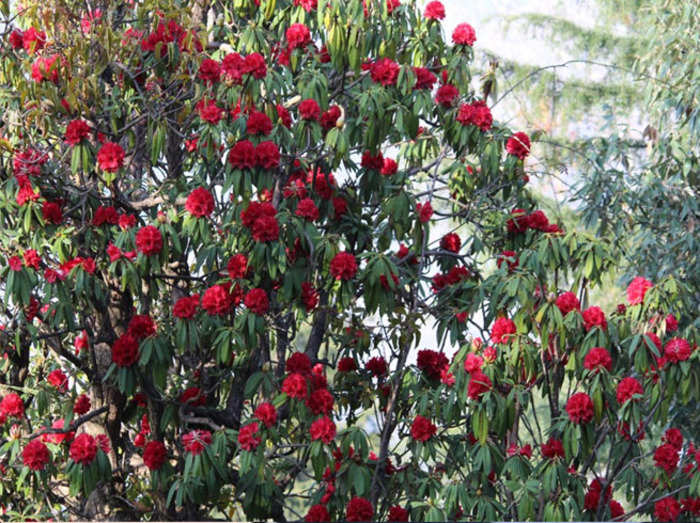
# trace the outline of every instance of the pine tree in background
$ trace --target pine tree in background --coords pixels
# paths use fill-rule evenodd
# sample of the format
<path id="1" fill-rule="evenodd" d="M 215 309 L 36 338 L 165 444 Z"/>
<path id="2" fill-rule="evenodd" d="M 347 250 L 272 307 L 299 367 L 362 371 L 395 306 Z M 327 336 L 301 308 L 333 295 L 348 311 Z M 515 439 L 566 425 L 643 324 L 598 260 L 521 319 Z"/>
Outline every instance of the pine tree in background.
<path id="1" fill-rule="evenodd" d="M 698 138 L 700 131 L 698 112 L 700 41 L 698 34 L 699 7 L 694 1 L 591 0 L 574 4 L 582 12 L 594 12 L 596 23 L 591 29 L 560 17 L 540 14 L 515 15 L 505 19 L 504 31 L 529 31 L 533 37 L 544 39 L 570 58 L 544 67 L 525 65 L 486 53 L 481 57 L 483 71 L 499 62 L 494 78 L 499 89 L 491 89 L 491 105 L 510 92 L 514 93 L 523 119 L 540 133 L 534 133 L 539 159 L 530 172 L 555 177 L 572 199 L 572 207 L 584 215 L 586 225 L 601 235 L 612 236 L 626 264 L 620 275 L 624 285 L 634 275 L 623 271 L 644 266 L 650 278 L 669 271 L 686 280 L 695 292 L 696 302 L 700 303 L 700 277 L 695 230 L 700 217 L 696 200 L 698 184 Z"/>

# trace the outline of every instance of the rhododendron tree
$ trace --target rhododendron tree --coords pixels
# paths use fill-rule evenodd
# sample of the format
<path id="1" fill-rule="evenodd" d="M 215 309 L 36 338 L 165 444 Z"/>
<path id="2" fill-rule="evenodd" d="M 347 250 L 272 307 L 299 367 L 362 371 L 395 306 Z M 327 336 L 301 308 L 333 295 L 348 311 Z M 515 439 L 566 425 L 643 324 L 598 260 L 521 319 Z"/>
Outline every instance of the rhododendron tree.
<path id="1" fill-rule="evenodd" d="M 670 277 L 633 280 L 624 303 L 610 310 L 593 299 L 605 291 L 616 263 L 607 241 L 575 228 L 565 230 L 538 208 L 526 184 L 535 138 L 497 122 L 469 72 L 477 31 L 465 21 L 448 37 L 440 26 L 446 10 L 438 0 L 423 5 L 395 0 L 236 0 L 232 2 L 99 2 L 93 4 L 17 2 L 1 27 L 0 228 L 2 312 L 0 394 L 0 504 L 12 519 L 415 520 L 568 520 L 649 517 L 666 520 L 697 518 L 700 494 L 696 435 L 668 426 L 670 408 L 700 401 L 700 372 L 694 318 L 684 282 Z"/>

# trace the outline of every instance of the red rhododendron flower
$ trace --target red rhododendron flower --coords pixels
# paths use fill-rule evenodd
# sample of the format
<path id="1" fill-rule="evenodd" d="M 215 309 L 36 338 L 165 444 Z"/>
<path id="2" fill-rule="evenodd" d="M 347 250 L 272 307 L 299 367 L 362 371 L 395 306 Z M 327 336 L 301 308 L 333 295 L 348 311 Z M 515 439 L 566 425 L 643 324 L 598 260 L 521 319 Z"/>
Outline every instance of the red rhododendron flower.
<path id="1" fill-rule="evenodd" d="M 398 171 L 398 165 L 396 161 L 390 158 L 384 158 L 383 163 L 380 170 L 380 174 L 387 176 L 391 176 Z"/>
<path id="2" fill-rule="evenodd" d="M 475 43 L 476 39 L 475 30 L 470 24 L 466 23 L 462 23 L 457 25 L 452 34 L 452 42 L 457 45 L 464 45 L 471 46 Z"/>
<path id="3" fill-rule="evenodd" d="M 319 302 L 320 297 L 319 292 L 315 289 L 311 283 L 307 282 L 302 282 L 301 287 L 301 299 L 307 312 L 313 311 L 317 306 Z"/>
<path id="4" fill-rule="evenodd" d="M 430 219 L 433 215 L 433 207 L 429 202 L 423 203 L 425 204 L 419 203 L 416 204 L 416 211 L 418 214 L 418 218 L 421 223 L 426 223 L 430 221 Z"/>
<path id="5" fill-rule="evenodd" d="M 85 433 L 81 433 L 73 440 L 70 446 L 69 453 L 70 457 L 75 463 L 79 463 L 83 465 L 89 465 L 95 458 L 98 448 L 96 440 L 92 435 Z"/>
<path id="6" fill-rule="evenodd" d="M 416 76 L 416 82 L 413 88 L 417 90 L 424 89 L 431 90 L 437 81 L 437 77 L 427 68 L 423 67 L 413 67 L 413 71 Z"/>
<path id="7" fill-rule="evenodd" d="M 658 447 L 655 451 L 654 456 L 655 466 L 664 470 L 670 477 L 676 469 L 679 461 L 678 449 L 668 442 Z"/>
<path id="8" fill-rule="evenodd" d="M 139 230 L 136 234 L 135 239 L 137 250 L 146 256 L 159 254 L 163 246 L 163 239 L 160 230 L 154 226 L 149 225 L 141 228 Z"/>
<path id="9" fill-rule="evenodd" d="M 307 176 L 307 184 L 310 184 L 313 191 L 320 197 L 324 199 L 330 199 L 333 193 L 333 189 L 336 185 L 335 179 L 332 173 L 323 173 L 319 168 L 315 174 L 310 170 Z"/>
<path id="10" fill-rule="evenodd" d="M 307 385 L 306 380 L 302 374 L 294 373 L 286 377 L 281 388 L 282 392 L 291 398 L 302 399 L 307 397 Z"/>
<path id="11" fill-rule="evenodd" d="M 45 201 L 42 206 L 42 215 L 45 221 L 49 223 L 55 224 L 59 224 L 62 222 L 63 218 L 61 206 L 58 202 Z"/>
<path id="12" fill-rule="evenodd" d="M 654 506 L 654 519 L 660 522 L 675 522 L 681 513 L 679 504 L 675 498 L 668 496 L 656 502 Z"/>
<path id="13" fill-rule="evenodd" d="M 674 338 L 668 341 L 664 347 L 664 355 L 667 361 L 671 363 L 675 363 L 688 360 L 692 351 L 689 342 L 682 338 Z"/>
<path id="14" fill-rule="evenodd" d="M 296 198 L 303 199 L 308 195 L 305 185 L 303 181 L 297 177 L 292 176 L 289 179 L 283 189 L 283 196 L 285 199 Z"/>
<path id="15" fill-rule="evenodd" d="M 317 102 L 313 99 L 307 99 L 302 101 L 299 105 L 299 113 L 301 118 L 305 120 L 311 120 L 316 121 L 319 119 L 321 111 L 319 106 Z"/>
<path id="16" fill-rule="evenodd" d="M 277 144 L 271 141 L 262 141 L 255 149 L 255 161 L 258 167 L 269 170 L 275 169 L 279 166 L 280 160 L 280 152 Z"/>
<path id="17" fill-rule="evenodd" d="M 61 432 L 42 434 L 42 442 L 49 442 L 58 445 L 64 442 L 72 441 L 75 432 L 69 431 L 67 432 Z M 58 419 L 52 423 L 51 429 L 65 430 L 69 427 L 65 423 L 65 419 Z"/>
<path id="18" fill-rule="evenodd" d="M 591 481 L 584 499 L 584 509 L 591 511 L 596 511 L 600 502 L 601 494 L 603 494 L 602 483 L 597 477 Z M 611 499 L 612 489 L 611 485 L 608 485 L 605 490 L 604 498 L 604 502 L 607 502 Z"/>
<path id="19" fill-rule="evenodd" d="M 484 361 L 482 357 L 472 352 L 467 354 L 464 364 L 464 370 L 471 374 L 478 371 L 481 371 L 482 366 Z"/>
<path id="20" fill-rule="evenodd" d="M 263 402 L 258 406 L 254 412 L 254 416 L 264 424 L 268 428 L 272 427 L 276 422 L 277 416 L 277 412 L 275 408 L 271 403 L 267 402 Z"/>
<path id="21" fill-rule="evenodd" d="M 230 309 L 233 304 L 233 299 L 228 287 L 218 284 L 207 289 L 202 296 L 202 307 L 210 316 L 219 315 L 223 315 L 229 312 Z"/>
<path id="22" fill-rule="evenodd" d="M 235 84 L 241 84 L 245 68 L 245 62 L 243 57 L 239 54 L 234 52 L 226 55 L 223 59 L 221 65 L 221 70 L 224 75 Z"/>
<path id="23" fill-rule="evenodd" d="M 370 74 L 373 81 L 386 87 L 388 86 L 395 85 L 397 80 L 400 68 L 399 65 L 388 58 L 381 58 L 372 64 L 370 70 Z"/>
<path id="24" fill-rule="evenodd" d="M 653 285 L 650 281 L 642 277 L 636 277 L 629 283 L 627 290 L 627 298 L 630 305 L 642 304 L 646 293 Z"/>
<path id="25" fill-rule="evenodd" d="M 509 232 L 514 233 L 518 233 L 523 232 L 529 228 L 530 224 L 530 217 L 524 209 L 516 208 L 511 211 L 512 218 L 508 220 L 506 224 Z"/>
<path id="26" fill-rule="evenodd" d="M 185 206 L 186 210 L 192 215 L 196 217 L 205 217 L 210 215 L 214 208 L 214 199 L 211 193 L 207 189 L 200 187 L 193 190 L 187 198 Z"/>
<path id="27" fill-rule="evenodd" d="M 327 416 L 320 417 L 312 423 L 309 429 L 312 441 L 320 440 L 326 444 L 330 444 L 335 436 L 336 434 L 336 427 L 334 422 Z"/>
<path id="28" fill-rule="evenodd" d="M 303 47 L 311 42 L 311 37 L 309 29 L 303 24 L 297 23 L 291 25 L 286 31 L 286 37 L 289 49 L 293 49 Z"/>
<path id="29" fill-rule="evenodd" d="M 546 443 L 542 443 L 541 448 L 542 456 L 548 459 L 565 458 L 565 453 L 562 442 L 556 438 L 550 437 Z"/>
<path id="30" fill-rule="evenodd" d="M 272 131 L 273 125 L 271 120 L 265 113 L 257 111 L 251 111 L 248 117 L 246 126 L 248 135 L 268 135 Z"/>
<path id="31" fill-rule="evenodd" d="M 73 411 L 76 415 L 80 416 L 86 414 L 89 410 L 91 405 L 89 397 L 84 394 L 82 394 L 77 397 L 73 407 Z"/>
<path id="32" fill-rule="evenodd" d="M 298 216 L 312 222 L 318 219 L 320 215 L 319 210 L 314 201 L 310 198 L 305 198 L 300 201 L 297 206 L 295 213 Z"/>
<path id="33" fill-rule="evenodd" d="M 302 352 L 295 352 L 286 360 L 285 367 L 285 371 L 288 373 L 298 373 L 304 375 L 310 374 L 312 367 L 310 357 Z"/>
<path id="34" fill-rule="evenodd" d="M 27 249 L 24 253 L 24 263 L 26 267 L 30 267 L 36 269 L 34 270 L 39 270 L 41 260 L 36 250 L 32 249 Z"/>
<path id="35" fill-rule="evenodd" d="M 259 315 L 263 315 L 269 310 L 269 300 L 266 292 L 260 288 L 254 288 L 247 293 L 244 299 L 244 304 L 252 313 Z"/>
<path id="36" fill-rule="evenodd" d="M 23 35 L 22 31 L 18 29 L 14 29 L 9 35 L 8 40 L 12 48 L 16 50 L 23 48 Z"/>
<path id="37" fill-rule="evenodd" d="M 67 389 L 67 381 L 68 379 L 65 373 L 60 369 L 56 369 L 49 373 L 47 377 L 47 381 L 53 386 L 61 392 L 65 392 Z"/>
<path id="38" fill-rule="evenodd" d="M 337 121 L 341 117 L 342 113 L 340 107 L 336 105 L 331 105 L 329 109 L 322 114 L 320 120 L 321 125 L 323 129 L 328 130 L 336 126 Z"/>
<path id="39" fill-rule="evenodd" d="M 58 73 L 59 61 L 59 54 L 55 54 L 50 56 L 39 56 L 34 62 L 31 67 L 31 75 L 35 82 L 39 83 L 47 81 L 57 84 L 59 79 Z"/>
<path id="40" fill-rule="evenodd" d="M 453 233 L 448 233 L 442 237 L 440 244 L 443 249 L 454 253 L 458 252 L 461 246 L 461 239 L 457 234 Z"/>
<path id="41" fill-rule="evenodd" d="M 387 363 L 385 359 L 381 357 L 373 357 L 365 364 L 365 369 L 369 371 L 376 377 L 380 377 L 386 374 L 388 369 Z"/>
<path id="42" fill-rule="evenodd" d="M 528 135 L 523 132 L 517 132 L 508 139 L 506 145 L 506 150 L 509 154 L 517 157 L 522 160 L 527 157 L 530 151 L 530 140 Z"/>
<path id="43" fill-rule="evenodd" d="M 444 353 L 431 350 L 422 350 L 418 352 L 417 359 L 417 366 L 426 374 L 429 379 L 438 380 L 441 376 L 441 372 L 449 367 L 449 362 Z"/>
<path id="44" fill-rule="evenodd" d="M 173 307 L 173 316 L 182 319 L 191 319 L 196 313 L 197 308 L 199 304 L 199 294 L 187 297 L 183 297 L 178 300 Z"/>
<path id="45" fill-rule="evenodd" d="M 167 450 L 164 444 L 160 441 L 150 441 L 144 446 L 143 459 L 144 463 L 149 470 L 157 470 L 161 468 L 167 459 Z"/>
<path id="46" fill-rule="evenodd" d="M 500 268 L 504 262 L 506 263 L 508 268 L 508 272 L 511 272 L 517 268 L 519 264 L 519 260 L 515 251 L 506 250 L 499 254 L 496 259 L 497 267 Z"/>
<path id="47" fill-rule="evenodd" d="M 393 506 L 389 508 L 388 517 L 388 521 L 393 522 L 408 522 L 410 515 L 408 510 L 399 506 Z"/>
<path id="48" fill-rule="evenodd" d="M 605 348 L 599 347 L 591 348 L 584 358 L 584 368 L 591 371 L 599 371 L 605 368 L 608 372 L 612 371 L 612 360 L 610 354 Z"/>
<path id="49" fill-rule="evenodd" d="M 325 523 L 330 521 L 330 515 L 325 505 L 321 504 L 316 504 L 311 507 L 305 517 L 305 522 L 314 522 Z"/>
<path id="50" fill-rule="evenodd" d="M 682 434 L 680 430 L 676 428 L 670 428 L 666 430 L 662 439 L 667 443 L 671 445 L 679 451 L 681 450 L 683 443 L 683 438 Z"/>
<path id="51" fill-rule="evenodd" d="M 484 359 L 487 363 L 491 363 L 495 361 L 497 357 L 497 352 L 496 348 L 492 346 L 489 346 L 484 349 L 483 354 Z"/>
<path id="52" fill-rule="evenodd" d="M 429 420 L 421 415 L 417 415 L 412 423 L 410 431 L 411 436 L 414 440 L 424 442 L 431 438 L 437 432 L 437 427 Z"/>
<path id="53" fill-rule="evenodd" d="M 329 414 L 332 409 L 334 402 L 334 396 L 325 388 L 318 388 L 312 392 L 306 400 L 306 404 L 313 414 Z"/>
<path id="54" fill-rule="evenodd" d="M 30 27 L 22 33 L 22 46 L 28 54 L 33 54 L 42 49 L 43 49 L 46 43 L 46 34 L 44 31 L 40 31 L 33 27 Z"/>
<path id="55" fill-rule="evenodd" d="M 441 2 L 437 0 L 433 0 L 427 4 L 425 10 L 424 14 L 425 18 L 435 20 L 441 20 L 445 18 L 445 10 L 444 6 Z"/>
<path id="56" fill-rule="evenodd" d="M 96 226 L 100 226 L 104 224 L 116 225 L 119 220 L 119 216 L 116 210 L 113 206 L 101 206 L 96 209 L 92 222 L 92 225 Z"/>
<path id="57" fill-rule="evenodd" d="M 224 112 L 222 108 L 217 105 L 216 100 L 203 98 L 197 103 L 196 106 L 200 119 L 210 124 L 215 125 L 222 119 Z"/>
<path id="58" fill-rule="evenodd" d="M 183 447 L 185 451 L 193 455 L 198 455 L 202 453 L 206 447 L 212 443 L 212 436 L 210 431 L 206 430 L 194 430 L 182 436 Z"/>
<path id="59" fill-rule="evenodd" d="M 471 378 L 468 385 L 468 397 L 473 400 L 479 400 L 481 396 L 492 388 L 492 383 L 489 377 L 480 371 L 471 372 Z"/>
<path id="60" fill-rule="evenodd" d="M 623 508 L 620 503 L 615 500 L 610 500 L 609 505 L 610 510 L 612 519 L 615 519 L 624 515 L 625 513 Z"/>
<path id="61" fill-rule="evenodd" d="M 616 394 L 617 401 L 621 405 L 628 400 L 633 399 L 638 402 L 639 398 L 633 398 L 634 395 L 643 395 L 643 389 L 638 380 L 632 377 L 624 377 L 619 383 L 617 387 Z"/>
<path id="62" fill-rule="evenodd" d="M 23 464 L 32 470 L 37 471 L 43 470 L 50 459 L 50 454 L 46 445 L 38 439 L 32 439 L 24 448 L 22 454 Z"/>
<path id="63" fill-rule="evenodd" d="M 700 497 L 691 498 L 689 497 L 681 500 L 681 507 L 683 511 L 696 518 L 700 516 Z"/>
<path id="64" fill-rule="evenodd" d="M 558 296 L 556 301 L 556 305 L 560 310 L 562 315 L 565 316 L 570 312 L 574 310 L 580 310 L 580 303 L 576 295 L 572 292 L 565 292 Z"/>
<path id="65" fill-rule="evenodd" d="M 599 327 L 603 330 L 607 330 L 607 322 L 604 314 L 600 308 L 596 306 L 592 306 L 583 311 L 582 315 L 583 317 L 585 330 L 588 332 L 591 328 L 595 327 Z"/>
<path id="66" fill-rule="evenodd" d="M 242 450 L 251 451 L 255 450 L 261 441 L 261 437 L 257 436 L 259 425 L 257 422 L 253 422 L 239 429 L 238 442 Z"/>
<path id="67" fill-rule="evenodd" d="M 265 78 L 267 70 L 265 59 L 261 54 L 256 52 L 257 53 L 252 53 L 246 56 L 244 60 L 243 69 L 244 74 L 250 74 L 254 78 L 259 80 Z"/>
<path id="68" fill-rule="evenodd" d="M 133 336 L 138 340 L 142 340 L 148 337 L 155 335 L 157 329 L 154 321 L 147 313 L 142 315 L 133 315 L 127 327 L 127 333 Z"/>
<path id="69" fill-rule="evenodd" d="M 241 140 L 234 145 L 230 150 L 227 159 L 228 163 L 235 169 L 253 169 L 257 164 L 256 148 L 253 143 L 248 140 Z"/>
<path id="70" fill-rule="evenodd" d="M 665 323 L 666 331 L 670 333 L 671 332 L 675 332 L 678 328 L 678 322 L 676 318 L 673 314 L 669 313 L 665 318 Z"/>
<path id="71" fill-rule="evenodd" d="M 358 369 L 357 364 L 352 357 L 343 357 L 338 360 L 337 367 L 338 372 L 350 372 Z"/>
<path id="72" fill-rule="evenodd" d="M 358 267 L 355 256 L 347 252 L 338 252 L 331 261 L 329 269 L 331 275 L 337 280 L 349 280 L 355 277 Z"/>
<path id="73" fill-rule="evenodd" d="M 105 454 L 109 453 L 111 449 L 109 436 L 105 434 L 98 434 L 95 436 L 95 440 L 98 446 Z"/>
<path id="74" fill-rule="evenodd" d="M 76 119 L 68 123 L 65 133 L 65 142 L 73 146 L 78 145 L 80 142 L 88 137 L 90 132 L 90 127 L 84 120 Z"/>
<path id="75" fill-rule="evenodd" d="M 370 501 L 361 497 L 355 496 L 350 500 L 346 506 L 346 521 L 351 522 L 359 522 L 372 521 L 374 517 L 374 510 Z"/>
<path id="76" fill-rule="evenodd" d="M 259 242 L 269 242 L 277 240 L 279 236 L 279 225 L 276 218 L 274 216 L 264 215 L 256 219 L 251 229 L 252 238 Z"/>
<path id="77" fill-rule="evenodd" d="M 8 264 L 11 270 L 16 272 L 21 271 L 23 266 L 21 258 L 18 256 L 13 256 L 8 259 Z"/>
<path id="78" fill-rule="evenodd" d="M 470 104 L 463 104 L 460 106 L 456 120 L 465 126 L 470 125 L 476 126 L 483 131 L 488 131 L 491 127 L 493 122 L 493 118 L 489 108 L 484 101 L 476 101 Z"/>
<path id="79" fill-rule="evenodd" d="M 496 319 L 493 325 L 491 335 L 491 340 L 495 343 L 507 343 L 510 337 L 515 334 L 517 330 L 514 322 L 507 318 L 501 317 Z"/>
<path id="80" fill-rule="evenodd" d="M 367 169 L 378 170 L 382 169 L 383 163 L 383 155 L 380 150 L 376 155 L 372 155 L 370 151 L 368 150 L 363 152 L 361 160 L 361 166 Z"/>
<path id="81" fill-rule="evenodd" d="M 105 142 L 98 151 L 97 158 L 98 164 L 101 170 L 112 173 L 116 172 L 123 166 L 125 154 L 124 150 L 119 144 L 112 142 Z"/>
<path id="82" fill-rule="evenodd" d="M 239 253 L 232 256 L 229 260 L 227 264 L 227 269 L 229 276 L 232 280 L 245 278 L 248 270 L 248 261 L 247 257 L 243 254 Z"/>
<path id="83" fill-rule="evenodd" d="M 455 86 L 451 84 L 446 84 L 439 87 L 436 93 L 435 102 L 445 107 L 451 107 L 453 103 L 459 94 L 459 90 Z"/>
<path id="84" fill-rule="evenodd" d="M 190 406 L 202 406 L 206 405 L 207 400 L 202 390 L 199 387 L 193 386 L 184 390 L 180 395 L 178 399 L 179 402 Z"/>
<path id="85" fill-rule="evenodd" d="M 132 335 L 127 333 L 119 337 L 112 345 L 112 360 L 118 367 L 128 367 L 134 364 L 138 360 L 139 354 L 139 340 Z"/>
<path id="86" fill-rule="evenodd" d="M 218 61 L 211 59 L 207 58 L 202 61 L 199 69 L 198 76 L 203 82 L 213 84 L 218 82 L 220 78 L 221 74 L 221 66 Z"/>
<path id="87" fill-rule="evenodd" d="M 570 419 L 573 423 L 580 424 L 590 422 L 593 418 L 594 413 L 593 404 L 590 397 L 586 393 L 580 392 L 572 395 L 567 402 L 566 409 Z"/>
<path id="88" fill-rule="evenodd" d="M 31 176 L 39 176 L 41 173 L 41 167 L 47 162 L 48 156 L 44 153 L 30 148 L 16 153 L 13 157 L 13 172 L 18 181 L 19 185 L 24 185 L 29 183 L 27 179 L 22 177 Z"/>
<path id="89" fill-rule="evenodd" d="M 292 120 L 290 112 L 281 104 L 276 104 L 276 110 L 278 117 L 280 123 L 287 128 L 291 128 Z"/>

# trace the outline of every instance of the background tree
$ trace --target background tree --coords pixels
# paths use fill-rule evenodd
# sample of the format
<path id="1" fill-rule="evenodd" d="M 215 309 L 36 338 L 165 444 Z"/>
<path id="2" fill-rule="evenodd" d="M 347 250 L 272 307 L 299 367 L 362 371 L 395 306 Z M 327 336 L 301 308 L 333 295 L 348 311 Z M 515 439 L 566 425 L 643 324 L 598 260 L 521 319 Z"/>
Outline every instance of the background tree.
<path id="1" fill-rule="evenodd" d="M 5 367 L 2 382 L 1 499 L 10 518 L 366 520 L 521 519 L 601 519 L 643 513 L 668 521 L 697 514 L 700 489 L 694 443 L 667 427 L 670 407 L 697 402 L 700 384 L 690 288 L 681 277 L 636 278 L 628 288 L 628 305 L 605 311 L 590 304 L 590 293 L 618 261 L 612 242 L 575 230 L 564 231 L 536 207 L 524 172 L 531 139 L 494 122 L 488 107 L 469 87 L 474 29 L 464 24 L 445 42 L 440 25 L 445 8 L 433 1 L 420 12 L 413 3 L 313 1 L 148 2 L 126 3 L 26 2 L 7 21 L 2 41 L 2 228 Z M 440 343 L 459 347 L 455 355 L 420 345 L 421 330 L 434 321 Z M 440 223 L 452 224 L 455 231 L 430 239 Z M 490 340 L 472 339 L 468 325 Z"/>
<path id="2" fill-rule="evenodd" d="M 532 166 L 533 173 L 542 172 L 545 183 L 554 175 L 563 191 L 572 197 L 572 205 L 583 213 L 583 224 L 613 239 L 624 261 L 620 275 L 624 285 L 644 266 L 646 277 L 656 277 L 661 274 L 679 274 L 691 285 L 697 301 L 700 297 L 695 225 L 700 215 L 693 195 L 697 190 L 697 87 L 695 65 L 698 59 L 696 42 L 698 6 L 693 2 L 596 0 L 571 3 L 570 8 L 593 14 L 594 24 L 591 28 L 556 16 L 537 14 L 516 15 L 506 18 L 506 35 L 517 29 L 552 43 L 564 57 L 563 62 L 529 67 L 485 53 L 481 67 L 495 60 L 500 64 L 495 80 L 501 90 L 512 90 L 523 120 L 543 133 L 535 150 L 538 163 Z"/>

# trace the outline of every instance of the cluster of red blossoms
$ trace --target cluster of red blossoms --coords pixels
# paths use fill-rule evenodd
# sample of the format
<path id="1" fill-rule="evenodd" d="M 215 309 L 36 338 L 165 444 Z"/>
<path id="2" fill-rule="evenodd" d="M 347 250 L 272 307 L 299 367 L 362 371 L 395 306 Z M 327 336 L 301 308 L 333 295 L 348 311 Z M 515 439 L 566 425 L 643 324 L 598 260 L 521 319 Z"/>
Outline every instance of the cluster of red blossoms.
<path id="1" fill-rule="evenodd" d="M 456 120 L 465 126 L 472 125 L 477 127 L 482 131 L 487 131 L 491 128 L 493 121 L 492 115 L 489 108 L 483 100 L 479 100 L 468 104 L 462 104 L 459 108 L 458 114 Z"/>
<path id="2" fill-rule="evenodd" d="M 254 240 L 260 242 L 269 242 L 277 240 L 279 235 L 279 225 L 276 218 L 277 211 L 271 203 L 267 202 L 250 202 L 247 208 L 241 214 L 241 221 L 244 226 L 249 229 Z"/>
<path id="3" fill-rule="evenodd" d="M 537 210 L 529 214 L 524 209 L 516 208 L 511 213 L 512 218 L 508 220 L 506 224 L 509 232 L 514 234 L 523 233 L 529 229 L 549 233 L 563 233 L 563 231 L 558 225 L 550 223 L 545 213 L 541 210 Z"/>
<path id="4" fill-rule="evenodd" d="M 118 367 L 130 367 L 138 360 L 139 354 L 139 345 L 141 341 L 148 337 L 153 336 L 156 332 L 156 326 L 154 321 L 147 315 L 135 315 L 132 318 L 125 333 L 118 338 L 112 345 L 112 360 Z"/>

